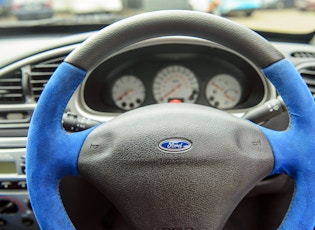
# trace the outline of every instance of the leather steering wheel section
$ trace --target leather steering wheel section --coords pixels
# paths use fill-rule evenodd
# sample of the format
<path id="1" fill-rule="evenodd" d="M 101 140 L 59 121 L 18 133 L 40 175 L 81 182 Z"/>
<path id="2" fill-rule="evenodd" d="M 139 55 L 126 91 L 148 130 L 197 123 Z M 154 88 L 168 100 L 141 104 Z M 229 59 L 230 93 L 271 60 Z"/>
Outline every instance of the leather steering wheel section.
<path id="1" fill-rule="evenodd" d="M 265 40 L 253 32 L 234 23 L 219 17 L 203 13 L 184 11 L 161 11 L 135 16 L 108 26 L 86 41 L 66 58 L 53 75 L 42 94 L 32 118 L 28 138 L 26 167 L 28 188 L 34 212 L 42 229 L 73 229 L 74 227 L 66 213 L 59 195 L 58 186 L 60 179 L 67 175 L 81 175 L 93 182 L 117 207 L 135 229 L 159 229 L 175 227 L 199 229 L 220 229 L 236 205 L 247 192 L 265 176 L 281 173 L 286 173 L 295 180 L 296 190 L 291 206 L 280 228 L 287 229 L 313 229 L 315 222 L 314 189 L 312 185 L 314 174 L 313 164 L 315 160 L 313 155 L 315 127 L 312 118 L 315 107 L 313 99 L 304 82 L 292 65 L 273 47 Z M 128 112 L 107 123 L 79 133 L 66 133 L 62 128 L 61 121 L 63 112 L 71 96 L 88 72 L 92 70 L 105 59 L 126 46 L 154 37 L 176 35 L 193 36 L 217 42 L 239 52 L 259 66 L 275 86 L 282 97 L 288 109 L 290 117 L 290 126 L 287 131 L 280 132 L 269 130 L 220 111 L 196 105 L 157 105 Z M 159 148 L 159 144 L 174 138 L 191 143 L 191 147 L 180 152 L 169 152 Z"/>

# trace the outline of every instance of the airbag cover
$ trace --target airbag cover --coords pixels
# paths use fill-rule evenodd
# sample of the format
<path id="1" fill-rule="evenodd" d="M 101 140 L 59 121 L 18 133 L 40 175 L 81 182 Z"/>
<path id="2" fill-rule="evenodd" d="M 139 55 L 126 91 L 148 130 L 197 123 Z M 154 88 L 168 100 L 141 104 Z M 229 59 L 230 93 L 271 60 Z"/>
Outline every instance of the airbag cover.
<path id="1" fill-rule="evenodd" d="M 203 106 L 186 104 L 167 104 L 149 106 L 128 112 L 97 128 L 88 136 L 81 151 L 79 161 L 79 169 L 80 173 L 90 179 L 115 205 L 135 229 L 167 229 L 175 227 L 197 229 L 218 229 L 223 227 L 226 220 L 242 197 L 259 181 L 269 174 L 273 167 L 273 155 L 268 142 L 262 132 L 253 124 L 224 112 Z M 184 148 L 179 151 L 168 151 L 159 147 L 160 143 L 173 140 L 192 144 L 188 148 Z"/>

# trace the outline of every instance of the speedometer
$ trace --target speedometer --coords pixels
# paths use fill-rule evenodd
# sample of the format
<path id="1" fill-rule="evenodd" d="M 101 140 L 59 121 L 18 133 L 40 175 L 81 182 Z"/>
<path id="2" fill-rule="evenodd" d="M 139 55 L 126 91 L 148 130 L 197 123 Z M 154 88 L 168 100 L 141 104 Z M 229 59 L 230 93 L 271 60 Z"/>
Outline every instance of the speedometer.
<path id="1" fill-rule="evenodd" d="M 195 75 L 191 70 L 186 67 L 179 65 L 172 65 L 164 68 L 158 72 L 153 83 L 153 93 L 155 100 L 159 103 L 178 102 L 193 103 L 197 100 L 199 93 L 199 85 L 197 79 Z"/>
<path id="2" fill-rule="evenodd" d="M 223 109 L 229 109 L 236 105 L 240 102 L 241 96 L 241 87 L 239 82 L 232 76 L 228 74 L 219 74 L 212 78 L 208 83 L 206 87 L 206 97 L 210 105 L 216 108 Z"/>

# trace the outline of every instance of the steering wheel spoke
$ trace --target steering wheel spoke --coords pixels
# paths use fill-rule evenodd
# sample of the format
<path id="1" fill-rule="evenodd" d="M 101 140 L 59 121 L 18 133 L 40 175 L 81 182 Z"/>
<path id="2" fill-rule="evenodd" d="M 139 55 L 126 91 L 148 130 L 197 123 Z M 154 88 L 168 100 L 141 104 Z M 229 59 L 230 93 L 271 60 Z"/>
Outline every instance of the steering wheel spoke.
<path id="1" fill-rule="evenodd" d="M 275 160 L 275 165 L 272 174 L 286 174 L 293 178 L 295 182 L 295 193 L 290 207 L 286 217 L 281 225 L 281 229 L 289 229 L 293 227 L 300 229 L 313 229 L 315 225 L 315 221 L 313 212 L 315 205 L 315 195 L 313 183 L 315 176 L 315 170 L 314 166 L 315 158 L 314 152 L 315 146 L 315 121 L 313 115 L 315 112 L 315 103 L 313 98 L 305 83 L 289 62 L 285 60 L 283 60 L 264 69 L 266 75 L 276 87 L 283 99 L 289 112 L 290 124 L 287 130 L 280 132 L 261 128 L 268 139 L 272 147 Z M 287 87 L 287 83 L 291 87 Z"/>
<path id="2" fill-rule="evenodd" d="M 31 126 L 28 135 L 29 140 L 27 145 L 26 168 L 28 189 L 31 197 L 39 202 L 32 202 L 32 205 L 38 218 L 43 218 L 44 213 L 49 213 L 56 218 L 55 225 L 50 223 L 43 224 L 41 227 L 45 229 L 58 229 L 58 224 L 63 223 L 69 227 L 73 223 L 59 213 L 65 213 L 58 191 L 59 182 L 61 178 L 67 175 L 78 175 L 77 166 L 77 162 L 81 147 L 87 135 L 92 129 L 77 133 L 70 134 L 63 131 L 61 120 L 67 103 L 72 94 L 75 89 L 85 76 L 85 72 L 64 62 L 58 71 L 52 76 L 50 81 L 40 98 L 38 105 L 35 112 L 32 117 Z M 64 84 L 59 84 L 60 78 L 63 78 Z M 37 209 L 45 211 L 43 213 L 37 213 Z M 60 101 L 60 95 L 65 96 Z"/>
<path id="3" fill-rule="evenodd" d="M 286 174 L 290 176 L 295 182 L 295 190 L 290 207 L 284 220 L 279 229 L 314 229 L 315 225 L 314 215 L 315 197 L 314 183 L 315 171 L 314 165 L 315 159 L 314 152 L 315 144 L 310 142 L 313 140 L 314 132 L 310 132 L 306 127 L 302 128 L 292 127 L 288 130 L 283 132 L 279 132 L 261 128 L 270 142 L 275 158 L 275 164 L 271 175 Z"/>

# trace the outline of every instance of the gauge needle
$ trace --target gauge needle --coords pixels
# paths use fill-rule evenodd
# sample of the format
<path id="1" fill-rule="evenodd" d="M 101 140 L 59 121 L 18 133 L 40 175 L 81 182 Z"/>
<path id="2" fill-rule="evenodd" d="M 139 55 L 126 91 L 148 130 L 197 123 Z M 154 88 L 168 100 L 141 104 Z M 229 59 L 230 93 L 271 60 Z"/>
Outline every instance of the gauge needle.
<path id="1" fill-rule="evenodd" d="M 163 96 L 162 96 L 160 100 L 162 101 L 170 95 L 175 92 L 180 88 L 182 84 L 181 83 L 171 89 L 170 91 Z"/>
<path id="2" fill-rule="evenodd" d="M 229 100 L 233 102 L 235 101 L 235 98 L 234 98 L 228 94 L 228 91 L 232 91 L 233 90 L 227 90 L 224 92 L 224 96 Z M 237 94 L 239 93 L 237 91 L 233 91 L 236 95 Z"/>
<path id="3" fill-rule="evenodd" d="M 223 91 L 223 88 L 219 85 L 213 82 L 211 84 L 217 89 L 221 91 Z"/>
<path id="4" fill-rule="evenodd" d="M 128 89 L 130 90 L 125 91 L 122 95 L 117 98 L 116 101 L 120 101 L 121 100 L 125 97 L 132 93 L 133 91 L 133 89 Z"/>

